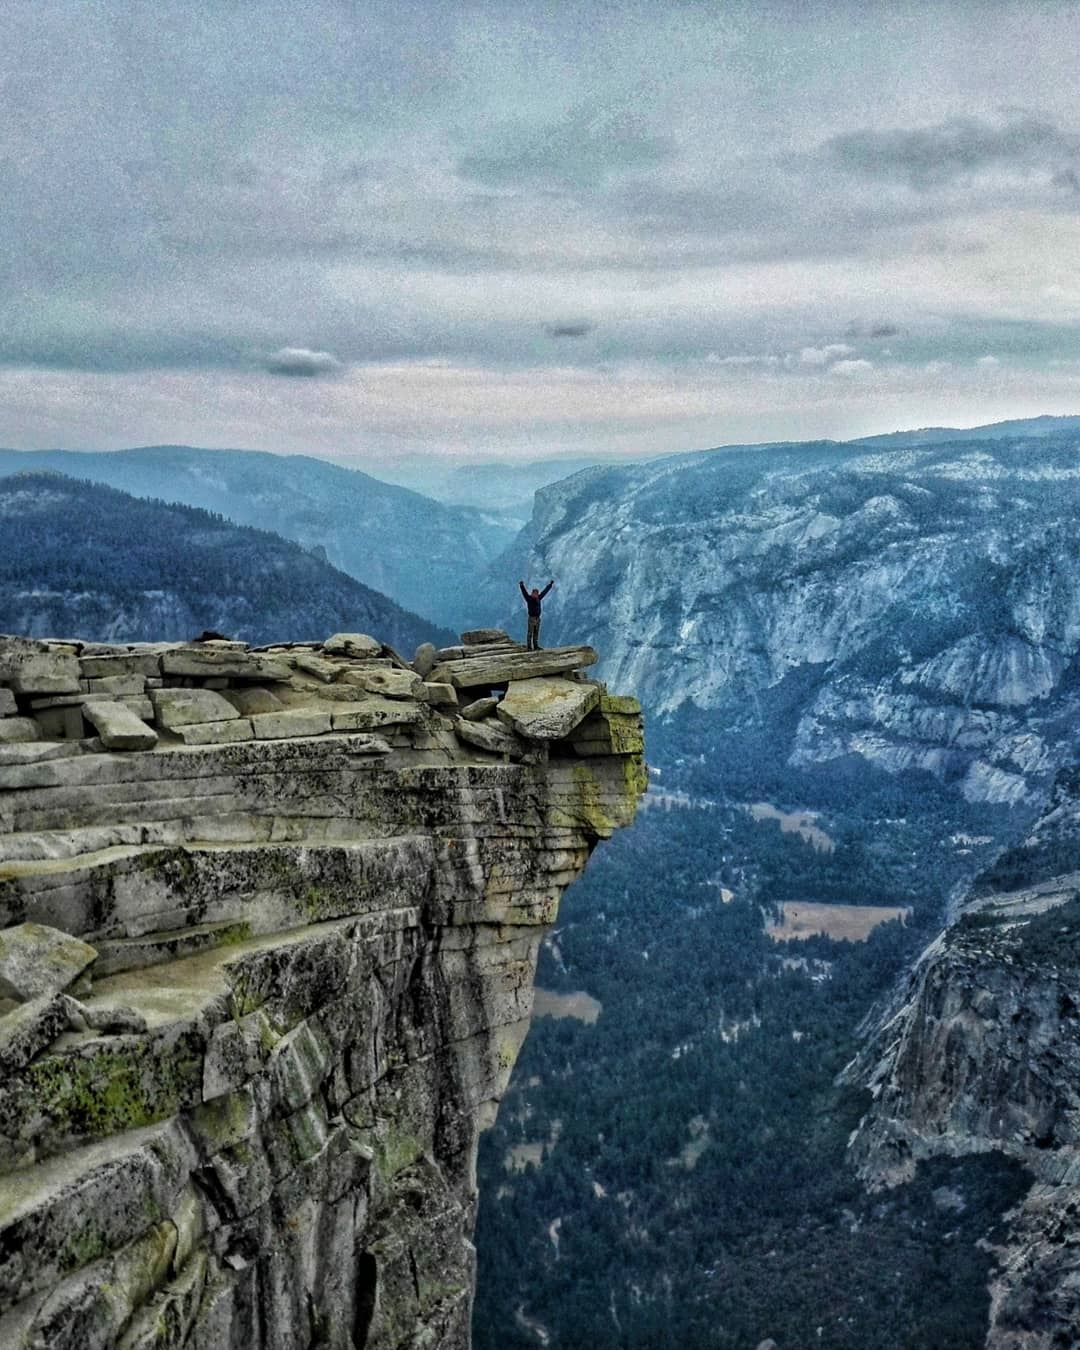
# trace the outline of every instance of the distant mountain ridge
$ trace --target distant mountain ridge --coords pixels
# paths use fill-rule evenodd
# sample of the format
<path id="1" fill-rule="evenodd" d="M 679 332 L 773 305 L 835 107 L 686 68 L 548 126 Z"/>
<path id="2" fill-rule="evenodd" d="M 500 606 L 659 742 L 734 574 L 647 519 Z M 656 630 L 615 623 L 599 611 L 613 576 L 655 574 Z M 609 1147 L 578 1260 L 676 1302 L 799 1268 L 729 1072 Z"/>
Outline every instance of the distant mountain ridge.
<path id="1" fill-rule="evenodd" d="M 37 472 L 0 478 L 0 631 L 38 637 L 74 634 L 102 641 L 186 640 L 209 628 L 248 642 L 321 639 L 336 631 L 366 631 L 410 654 L 421 641 L 452 641 L 452 634 L 409 612 L 297 546 L 270 533 L 236 525 L 200 509 L 137 498 L 114 489 L 54 473 Z"/>
<path id="2" fill-rule="evenodd" d="M 238 524 L 269 530 L 310 550 L 322 545 L 331 564 L 417 614 L 455 629 L 483 619 L 472 603 L 476 584 L 491 560 L 514 538 L 514 528 L 473 508 L 442 504 L 411 491 L 320 459 L 242 450 L 205 450 L 179 446 L 154 446 L 115 451 L 0 451 L 0 476 L 43 468 L 102 483 L 138 497 L 151 497 L 217 512 Z"/>

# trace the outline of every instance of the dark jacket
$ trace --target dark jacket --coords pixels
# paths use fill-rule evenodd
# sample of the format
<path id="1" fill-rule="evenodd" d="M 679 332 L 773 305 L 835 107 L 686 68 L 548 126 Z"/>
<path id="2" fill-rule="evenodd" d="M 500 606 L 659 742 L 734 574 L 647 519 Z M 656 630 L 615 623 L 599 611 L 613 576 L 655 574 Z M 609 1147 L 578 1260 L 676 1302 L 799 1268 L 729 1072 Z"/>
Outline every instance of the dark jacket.
<path id="1" fill-rule="evenodd" d="M 541 602 L 551 589 L 553 582 L 549 582 L 547 586 L 534 597 L 526 588 L 523 582 L 519 581 L 519 586 L 530 616 L 538 618 L 541 614 Z"/>

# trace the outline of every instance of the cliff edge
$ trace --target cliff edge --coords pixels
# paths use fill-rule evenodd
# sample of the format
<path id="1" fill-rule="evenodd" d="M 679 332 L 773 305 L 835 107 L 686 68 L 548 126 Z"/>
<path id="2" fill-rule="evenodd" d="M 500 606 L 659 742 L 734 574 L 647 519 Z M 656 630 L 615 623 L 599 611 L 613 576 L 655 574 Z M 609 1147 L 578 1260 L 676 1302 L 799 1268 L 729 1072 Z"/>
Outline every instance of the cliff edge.
<path id="1" fill-rule="evenodd" d="M 597 656 L 586 646 L 528 653 L 497 631 L 483 630 L 440 652 L 422 647 L 412 663 L 362 633 L 258 651 L 225 640 L 126 647 L 0 638 L 0 1348 L 251 1350 L 468 1345 L 474 1271 L 475 1163 L 477 1134 L 493 1117 L 530 1019 L 536 951 L 566 886 L 580 874 L 595 843 L 631 821 L 645 781 L 640 708 L 580 674 Z"/>

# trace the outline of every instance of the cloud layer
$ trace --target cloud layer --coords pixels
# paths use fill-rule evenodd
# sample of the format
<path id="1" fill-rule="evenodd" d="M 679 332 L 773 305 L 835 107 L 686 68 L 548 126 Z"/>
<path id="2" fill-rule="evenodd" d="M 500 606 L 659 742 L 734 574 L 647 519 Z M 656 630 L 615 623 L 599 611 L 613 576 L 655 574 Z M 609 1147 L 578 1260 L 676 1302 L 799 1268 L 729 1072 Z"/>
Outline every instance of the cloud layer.
<path id="1" fill-rule="evenodd" d="M 815 18 L 786 5 L 552 7 L 541 20 L 522 7 L 377 2 L 354 14 L 327 0 L 300 7 L 271 3 L 259 14 L 202 0 L 143 9 L 114 0 L 34 6 L 15 0 L 0 57 L 5 109 L 0 144 L 0 443 L 90 445 L 193 438 L 212 443 L 356 454 L 419 450 L 513 454 L 542 448 L 667 450 L 680 435 L 691 445 L 1014 414 L 1038 395 L 1050 411 L 1075 411 L 1080 351 L 1080 136 L 1071 55 L 1080 44 L 1080 5 L 1040 3 L 822 7 Z M 176 405 L 177 389 L 200 402 L 199 416 Z"/>

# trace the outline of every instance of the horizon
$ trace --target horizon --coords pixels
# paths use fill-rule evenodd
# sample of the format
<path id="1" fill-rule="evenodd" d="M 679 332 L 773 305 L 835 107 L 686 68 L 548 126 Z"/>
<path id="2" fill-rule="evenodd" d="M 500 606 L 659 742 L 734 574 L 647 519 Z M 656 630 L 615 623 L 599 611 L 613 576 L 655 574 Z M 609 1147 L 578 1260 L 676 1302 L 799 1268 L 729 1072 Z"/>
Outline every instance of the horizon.
<path id="1" fill-rule="evenodd" d="M 393 459 L 351 462 L 351 457 L 337 456 L 329 452 L 280 450 L 259 446 L 189 444 L 177 442 L 161 442 L 112 446 L 94 445 L 0 446 L 0 453 L 115 454 L 157 450 L 185 450 L 211 453 L 268 454 L 280 457 L 309 458 L 379 478 L 381 470 L 385 472 L 399 466 L 403 470 L 438 466 L 451 471 L 489 467 L 521 469 L 588 460 L 595 466 L 637 463 L 674 456 L 706 454 L 732 450 L 759 450 L 782 444 L 831 442 L 842 445 L 895 436 L 913 436 L 946 432 L 973 432 L 991 430 L 1014 421 L 1031 423 L 1075 419 L 1080 425 L 1080 412 L 1044 412 L 1018 419 L 1006 418 L 966 425 L 942 424 L 890 428 L 843 439 L 829 436 L 732 442 L 639 453 L 599 452 L 594 456 L 570 450 L 525 458 L 468 458 L 468 452 L 401 455 Z"/>
<path id="2" fill-rule="evenodd" d="M 856 439 L 900 427 L 977 426 L 1080 405 L 1080 289 L 1071 278 L 1080 225 L 1080 139 L 1071 56 L 1080 43 L 1080 3 L 964 0 L 946 11 L 926 0 L 886 7 L 838 0 L 810 15 L 784 3 L 734 3 L 720 11 L 618 0 L 602 8 L 373 3 L 358 15 L 321 0 L 299 10 L 274 2 L 254 18 L 204 1 L 139 12 L 117 0 L 63 0 L 50 7 L 15 5 L 0 66 L 8 114 L 0 131 L 0 293 L 7 321 L 0 339 L 0 442 L 19 449 L 187 444 L 309 455 L 355 466 L 420 458 L 520 462 L 561 456 L 639 458 L 749 442 Z"/>

